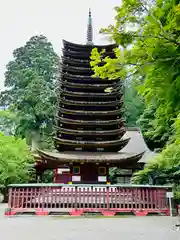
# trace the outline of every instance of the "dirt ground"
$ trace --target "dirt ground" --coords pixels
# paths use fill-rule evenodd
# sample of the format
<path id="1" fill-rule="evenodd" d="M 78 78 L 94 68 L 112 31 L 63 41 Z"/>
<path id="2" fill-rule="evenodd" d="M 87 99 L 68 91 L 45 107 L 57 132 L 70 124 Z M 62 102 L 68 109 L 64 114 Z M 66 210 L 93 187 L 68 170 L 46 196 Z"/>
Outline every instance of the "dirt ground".
<path id="1" fill-rule="evenodd" d="M 176 218 L 155 216 L 143 217 L 130 217 L 100 218 L 96 217 L 86 218 L 82 217 L 78 218 L 68 217 L 64 217 L 40 216 L 42 217 L 34 216 L 24 216 L 4 217 L 4 213 L 5 205 L 1 204 L 0 207 L 0 229 L 1 239 L 6 240 L 54 240 L 102 240 L 142 240 L 180 240 L 180 232 L 175 231 L 173 226 L 176 222 Z"/>

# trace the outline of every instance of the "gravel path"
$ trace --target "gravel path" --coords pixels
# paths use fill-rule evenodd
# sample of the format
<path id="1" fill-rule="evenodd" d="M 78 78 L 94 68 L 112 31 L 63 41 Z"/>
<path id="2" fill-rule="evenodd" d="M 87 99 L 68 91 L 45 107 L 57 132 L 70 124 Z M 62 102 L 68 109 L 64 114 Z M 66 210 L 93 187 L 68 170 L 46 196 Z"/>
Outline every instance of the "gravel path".
<path id="1" fill-rule="evenodd" d="M 25 216 L 13 217 L 9 218 L 3 216 L 5 206 L 1 205 L 0 210 L 0 227 L 1 239 L 8 240 L 70 240 L 114 240 L 161 240 L 180 240 L 180 232 L 173 231 L 173 226 L 176 221 L 176 218 L 166 217 L 138 217 L 116 218 L 71 218 L 49 217 Z"/>

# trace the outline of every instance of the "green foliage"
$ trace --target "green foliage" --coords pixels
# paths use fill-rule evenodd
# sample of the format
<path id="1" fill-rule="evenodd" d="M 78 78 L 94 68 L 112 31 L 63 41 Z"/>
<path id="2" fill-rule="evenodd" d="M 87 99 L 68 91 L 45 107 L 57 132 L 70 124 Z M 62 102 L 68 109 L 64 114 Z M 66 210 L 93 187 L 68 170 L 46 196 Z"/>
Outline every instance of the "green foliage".
<path id="1" fill-rule="evenodd" d="M 179 203 L 180 197 L 180 185 L 176 184 L 174 184 L 174 189 L 173 187 L 174 195 L 174 199 L 178 200 Z"/>
<path id="2" fill-rule="evenodd" d="M 1 93 L 0 98 L 1 102 L 9 108 L 9 110 L 16 114 L 19 120 L 16 129 L 16 135 L 19 135 L 23 137 L 31 138 L 30 134 L 34 131 L 44 133 L 49 132 L 50 128 L 52 133 L 52 126 L 54 114 L 54 108 L 56 101 L 56 95 L 55 90 L 59 72 L 59 59 L 54 51 L 51 43 L 43 36 L 34 36 L 23 46 L 13 51 L 14 60 L 8 63 L 5 75 L 5 86 L 7 89 Z"/>
<path id="3" fill-rule="evenodd" d="M 162 152 L 157 155 L 158 156 L 148 164 L 147 165 L 144 169 L 136 173 L 134 177 L 134 182 L 139 183 L 147 183 L 149 182 L 149 178 L 156 180 L 161 183 L 174 182 L 179 183 L 180 179 L 180 148 L 179 144 L 175 143 L 172 143 L 167 146 Z"/>
<path id="4" fill-rule="evenodd" d="M 18 120 L 15 114 L 12 113 L 8 110 L 1 110 L 0 113 L 0 132 L 2 132 L 8 135 L 13 135 L 15 133 L 15 129 L 18 122 Z"/>
<path id="5" fill-rule="evenodd" d="M 130 127 L 137 126 L 137 122 L 142 114 L 144 110 L 145 104 L 144 106 L 144 102 L 142 98 L 138 93 L 136 88 L 136 84 L 138 84 L 134 81 L 127 80 L 125 81 L 124 92 L 124 101 L 125 111 L 124 116 L 128 127 Z"/>
<path id="6" fill-rule="evenodd" d="M 133 75 L 133 79 L 140 79 L 141 84 L 138 88 L 138 92 L 144 97 L 147 107 L 154 105 L 154 115 L 152 119 L 150 131 L 146 129 L 147 134 L 152 137 L 153 136 L 158 143 L 159 147 L 163 147 L 173 132 L 173 124 L 180 110 L 180 60 L 180 31 L 179 27 L 180 17 L 180 3 L 176 0 L 158 0 L 153 4 L 148 4 L 152 1 L 136 0 L 123 0 L 121 6 L 116 7 L 115 25 L 110 25 L 107 29 L 103 29 L 101 32 L 109 35 L 110 39 L 114 41 L 122 47 L 119 50 L 115 49 L 116 59 L 104 58 L 102 54 L 97 52 L 97 48 L 93 50 L 91 58 L 91 64 L 96 76 L 113 79 L 119 77 L 122 79 L 126 79 Z"/>
<path id="7" fill-rule="evenodd" d="M 172 129 L 170 128 L 166 129 L 165 131 L 164 126 L 165 125 L 160 125 L 156 128 L 154 128 L 154 121 L 156 121 L 155 119 L 156 107 L 155 105 L 149 104 L 149 106 L 148 104 L 139 118 L 137 122 L 137 125 L 141 127 L 141 130 L 143 134 L 145 140 L 149 148 L 152 150 L 158 151 L 162 149 L 169 140 L 169 135 L 170 137 L 172 133 Z"/>
<path id="8" fill-rule="evenodd" d="M 25 140 L 11 136 L 6 136 L 1 133 L 0 134 L 0 184 L 4 184 L 6 187 L 8 184 L 15 183 L 21 183 L 28 182 L 33 176 L 33 172 L 31 168 L 29 167 L 34 161 L 33 157 L 31 155 L 27 145 L 26 144 Z"/>
<path id="9" fill-rule="evenodd" d="M 53 170 L 46 170 L 43 175 L 43 183 L 52 183 L 53 181 L 53 179 L 54 175 Z"/>
<path id="10" fill-rule="evenodd" d="M 116 175 L 119 171 L 119 169 L 115 167 L 111 168 L 109 170 L 109 177 L 111 184 L 116 184 L 117 183 L 117 179 Z"/>
<path id="11" fill-rule="evenodd" d="M 174 133 L 170 144 L 166 145 L 162 152 L 157 155 L 154 159 L 146 165 L 144 169 L 138 172 L 134 175 L 133 180 L 134 183 L 145 184 L 149 183 L 150 179 L 152 179 L 154 184 L 155 183 L 162 184 L 170 183 L 174 184 L 174 188 L 175 196 L 176 199 L 180 200 L 180 143 L 180 125 L 179 127 L 180 121 L 180 117 L 178 114 L 178 118 L 175 121 L 173 125 L 173 129 Z"/>

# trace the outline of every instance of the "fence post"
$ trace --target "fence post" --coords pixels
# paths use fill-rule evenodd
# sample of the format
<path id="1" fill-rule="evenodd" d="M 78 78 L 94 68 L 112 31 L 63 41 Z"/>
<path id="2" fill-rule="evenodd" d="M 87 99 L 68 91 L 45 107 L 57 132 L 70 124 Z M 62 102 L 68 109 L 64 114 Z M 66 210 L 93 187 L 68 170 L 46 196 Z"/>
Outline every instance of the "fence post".
<path id="1" fill-rule="evenodd" d="M 75 211 L 77 211 L 77 190 L 78 192 L 77 186 L 75 186 Z"/>
<path id="2" fill-rule="evenodd" d="M 12 200 L 13 202 L 12 195 L 12 188 L 9 188 L 9 192 L 8 190 L 9 194 L 8 199 L 8 208 L 12 208 Z"/>
<path id="3" fill-rule="evenodd" d="M 107 208 L 109 211 L 110 207 L 110 199 L 109 190 L 109 186 L 107 186 L 107 192 L 106 190 L 107 196 L 106 195 L 107 201 Z"/>

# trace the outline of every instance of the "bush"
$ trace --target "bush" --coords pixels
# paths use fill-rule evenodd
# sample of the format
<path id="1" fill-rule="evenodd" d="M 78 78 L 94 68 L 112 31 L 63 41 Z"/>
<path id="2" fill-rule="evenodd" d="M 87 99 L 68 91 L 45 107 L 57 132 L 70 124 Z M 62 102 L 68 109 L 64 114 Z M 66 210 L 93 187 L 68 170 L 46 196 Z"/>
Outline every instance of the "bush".
<path id="1" fill-rule="evenodd" d="M 25 141 L 19 138 L 15 138 L 14 136 L 5 136 L 4 134 L 0 133 L 0 184 L 2 184 L 6 187 L 8 184 L 17 183 L 27 183 L 33 176 L 33 170 L 31 166 L 34 161 L 33 157 L 30 152 L 28 147 Z"/>

